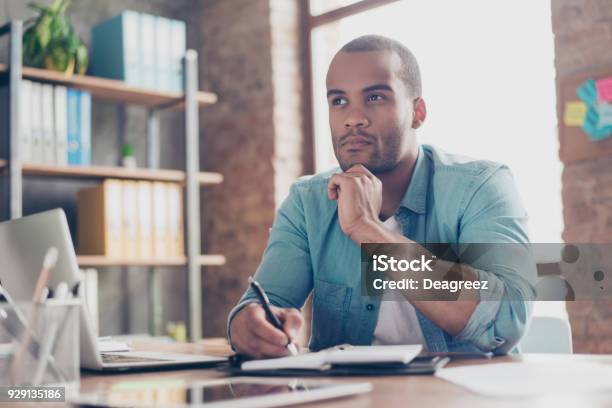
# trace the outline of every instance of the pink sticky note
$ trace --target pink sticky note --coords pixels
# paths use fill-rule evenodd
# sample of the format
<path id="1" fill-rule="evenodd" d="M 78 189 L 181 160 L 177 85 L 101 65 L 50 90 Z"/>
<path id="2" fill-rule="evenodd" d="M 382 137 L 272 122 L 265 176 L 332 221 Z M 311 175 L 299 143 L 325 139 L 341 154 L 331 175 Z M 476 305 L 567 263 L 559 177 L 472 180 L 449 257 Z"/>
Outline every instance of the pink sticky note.
<path id="1" fill-rule="evenodd" d="M 598 97 L 599 102 L 608 102 L 612 101 L 612 77 L 609 77 L 596 81 L 596 86 Z"/>

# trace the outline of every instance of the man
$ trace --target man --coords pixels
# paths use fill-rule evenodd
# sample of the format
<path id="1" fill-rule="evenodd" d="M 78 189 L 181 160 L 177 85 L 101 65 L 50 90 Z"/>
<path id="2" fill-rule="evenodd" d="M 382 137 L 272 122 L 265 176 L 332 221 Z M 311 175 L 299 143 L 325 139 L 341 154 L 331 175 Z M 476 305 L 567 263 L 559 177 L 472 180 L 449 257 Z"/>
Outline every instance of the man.
<path id="1" fill-rule="evenodd" d="M 477 351 L 505 353 L 517 345 L 531 314 L 530 302 L 523 301 L 534 293 L 530 281 L 533 271 L 508 268 L 492 271 L 464 268 L 460 279 L 486 279 L 490 285 L 488 291 L 466 290 L 454 301 L 421 300 L 405 295 L 407 301 L 384 302 L 361 294 L 360 243 L 527 243 L 526 213 L 519 201 L 510 171 L 502 165 L 455 156 L 417 142 L 416 131 L 426 119 L 426 106 L 421 94 L 421 80 L 416 60 L 409 50 L 396 41 L 381 36 L 364 36 L 349 42 L 333 58 L 326 79 L 330 123 L 335 154 L 342 170 L 302 178 L 296 182 L 278 212 L 263 259 L 255 277 L 265 289 L 285 330 L 278 330 L 266 320 L 264 312 L 251 291 L 247 291 L 228 318 L 228 333 L 233 347 L 239 352 L 259 358 L 287 355 L 287 342 L 292 341 L 304 321 L 299 310 L 313 290 L 313 316 L 310 348 L 316 350 L 342 343 L 359 344 L 422 344 L 430 351 Z M 433 274 L 444 275 L 451 267 L 440 262 Z"/>

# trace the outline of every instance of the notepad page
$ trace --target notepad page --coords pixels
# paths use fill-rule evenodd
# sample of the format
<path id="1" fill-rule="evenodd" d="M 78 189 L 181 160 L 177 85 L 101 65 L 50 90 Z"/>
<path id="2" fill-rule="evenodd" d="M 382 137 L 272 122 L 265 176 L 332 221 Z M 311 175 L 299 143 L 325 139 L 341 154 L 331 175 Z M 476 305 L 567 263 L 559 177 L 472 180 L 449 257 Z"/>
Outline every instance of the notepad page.
<path id="1" fill-rule="evenodd" d="M 422 350 L 422 345 L 379 345 L 375 346 L 355 346 L 342 350 L 335 350 L 327 352 L 326 362 L 333 364 L 357 364 L 380 363 L 401 363 L 406 364 L 413 360 Z"/>
<path id="2" fill-rule="evenodd" d="M 306 353 L 295 356 L 291 356 L 271 359 L 255 360 L 249 361 L 242 363 L 241 368 L 246 371 L 257 370 L 295 369 L 303 369 L 320 370 L 327 364 L 325 358 L 326 352 L 317 352 L 315 353 Z"/>
<path id="3" fill-rule="evenodd" d="M 404 345 L 400 346 L 353 346 L 346 349 L 339 350 L 335 349 L 329 349 L 318 352 L 299 354 L 301 355 L 261 360 L 255 360 L 242 363 L 241 368 L 246 371 L 257 370 L 296 369 L 303 369 L 320 370 L 329 364 L 362 364 L 385 363 L 401 363 L 406 364 L 413 360 L 422 350 L 422 345 Z"/>

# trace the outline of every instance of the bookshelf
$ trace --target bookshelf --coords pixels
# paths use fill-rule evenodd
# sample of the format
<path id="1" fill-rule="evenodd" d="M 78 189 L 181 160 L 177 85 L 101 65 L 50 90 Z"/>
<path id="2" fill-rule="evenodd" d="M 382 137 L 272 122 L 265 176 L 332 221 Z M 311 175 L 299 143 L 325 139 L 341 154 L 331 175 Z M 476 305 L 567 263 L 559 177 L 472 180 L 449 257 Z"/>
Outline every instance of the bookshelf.
<path id="1" fill-rule="evenodd" d="M 161 288 L 159 267 L 179 267 L 187 270 L 188 284 L 189 336 L 192 341 L 200 340 L 202 333 L 201 266 L 223 266 L 226 257 L 215 254 L 200 254 L 201 233 L 200 228 L 200 188 L 217 185 L 223 183 L 223 174 L 200 171 L 199 156 L 199 108 L 214 104 L 218 99 L 214 93 L 198 91 L 198 71 L 197 52 L 188 49 L 183 60 L 184 74 L 184 92 L 172 92 L 147 89 L 130 86 L 121 81 L 84 75 L 66 75 L 56 72 L 22 66 L 22 45 L 23 21 L 14 20 L 0 27 L 0 36 L 9 35 L 9 55 L 8 64 L 0 64 L 0 84 L 8 88 L 8 110 L 6 123 L 0 123 L 0 141 L 5 147 L 5 157 L 0 157 L 0 175 L 8 184 L 6 197 L 0 196 L 0 208 L 7 208 L 9 218 L 22 217 L 23 199 L 23 183 L 32 177 L 41 177 L 71 180 L 102 180 L 110 178 L 153 181 L 176 182 L 184 185 L 184 206 L 185 256 L 147 260 L 116 259 L 103 256 L 77 255 L 77 261 L 80 267 L 122 267 L 144 267 L 148 268 L 150 316 L 149 326 L 153 335 L 161 332 Z M 93 100 L 115 103 L 120 107 L 131 103 L 147 108 L 147 168 L 132 169 L 109 166 L 59 166 L 22 163 L 19 152 L 20 118 L 20 108 L 19 97 L 22 78 L 40 82 L 66 86 L 91 92 Z M 160 143 L 158 114 L 159 110 L 180 110 L 184 113 L 185 129 L 185 171 L 159 169 Z"/>
<path id="2" fill-rule="evenodd" d="M 60 166 L 37 164 L 28 164 L 26 163 L 22 165 L 22 171 L 24 175 L 47 177 L 72 178 L 97 179 L 113 178 L 118 179 L 170 182 L 184 183 L 186 179 L 185 171 L 176 170 L 151 169 L 141 168 L 133 168 L 135 169 L 109 166 Z M 199 184 L 203 186 L 209 186 L 218 185 L 223 182 L 223 175 L 218 173 L 210 172 L 199 172 L 197 176 Z M 6 160 L 0 160 L 0 171 L 6 170 L 7 166 Z"/>
<path id="3" fill-rule="evenodd" d="M 25 79 L 67 86 L 84 90 L 91 92 L 93 98 L 108 102 L 133 104 L 153 108 L 161 108 L 173 106 L 184 107 L 184 96 L 180 93 L 146 89 L 129 86 L 122 81 L 76 74 L 68 76 L 62 73 L 47 70 L 28 67 L 22 67 L 22 77 Z M 217 97 L 214 93 L 198 91 L 196 97 L 198 104 L 203 107 L 217 102 Z M 5 74 L 10 70 L 6 64 L 0 64 L 0 74 Z"/>
<path id="4" fill-rule="evenodd" d="M 140 260 L 118 259 L 110 258 L 102 256 L 77 255 L 77 262 L 79 266 L 98 267 L 121 266 L 178 266 L 185 266 L 187 263 L 187 257 L 174 257 L 162 259 Z M 225 257 L 222 255 L 200 255 L 196 261 L 202 266 L 220 266 L 225 264 Z"/>

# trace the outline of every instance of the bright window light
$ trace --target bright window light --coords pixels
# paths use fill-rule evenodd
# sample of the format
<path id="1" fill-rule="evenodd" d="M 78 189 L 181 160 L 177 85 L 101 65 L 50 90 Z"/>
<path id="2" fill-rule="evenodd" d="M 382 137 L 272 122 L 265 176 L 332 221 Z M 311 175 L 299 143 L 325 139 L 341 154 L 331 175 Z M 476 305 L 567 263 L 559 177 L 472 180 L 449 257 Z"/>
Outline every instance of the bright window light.
<path id="1" fill-rule="evenodd" d="M 512 1 L 464 0 L 459 2 L 444 0 L 399 1 L 314 29 L 312 35 L 316 170 L 321 171 L 337 165 L 331 144 L 325 95 L 325 77 L 331 57 L 345 43 L 363 34 L 380 34 L 399 40 L 413 52 L 420 64 L 423 84 L 423 96 L 428 106 L 428 118 L 418 133 L 421 142 L 435 145 L 450 152 L 501 162 L 510 166 L 530 217 L 530 234 L 532 242 L 561 242 L 562 229 L 561 174 L 562 167 L 558 157 L 554 56 L 554 48 L 549 1 L 518 0 Z M 538 306 L 541 314 L 558 314 L 562 303 L 548 302 Z"/>

